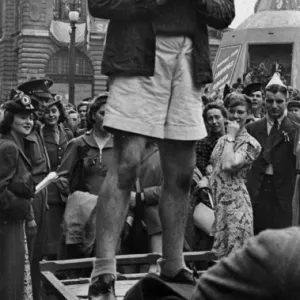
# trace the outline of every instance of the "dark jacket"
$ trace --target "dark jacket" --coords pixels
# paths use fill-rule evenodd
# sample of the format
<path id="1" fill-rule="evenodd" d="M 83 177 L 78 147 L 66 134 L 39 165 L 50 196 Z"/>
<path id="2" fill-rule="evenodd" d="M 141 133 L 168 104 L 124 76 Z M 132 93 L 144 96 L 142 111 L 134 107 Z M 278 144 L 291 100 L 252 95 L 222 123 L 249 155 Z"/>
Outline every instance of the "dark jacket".
<path id="1" fill-rule="evenodd" d="M 55 140 L 54 133 L 51 127 L 45 125 L 42 129 L 43 133 L 44 141 L 47 152 L 49 158 L 51 171 L 56 171 L 60 165 L 64 156 L 67 146 L 68 141 L 72 139 L 73 137 L 71 130 L 65 128 L 61 125 L 58 126 L 60 137 L 58 145 Z M 63 203 L 61 198 L 60 193 L 55 184 L 54 183 L 49 185 L 48 190 L 48 204 L 59 204 Z"/>
<path id="2" fill-rule="evenodd" d="M 19 143 L 14 136 L 9 133 L 2 136 L 0 140 L 0 166 L 1 164 L 0 173 L 0 221 L 15 220 L 31 220 L 34 218 L 30 203 L 30 199 L 34 197 L 35 185 L 31 173 L 32 168 L 30 163 L 23 151 Z"/>
<path id="3" fill-rule="evenodd" d="M 276 196 L 284 210 L 291 214 L 293 193 L 296 175 L 296 158 L 294 154 L 294 143 L 296 130 L 299 128 L 299 125 L 286 116 L 282 122 L 280 128 L 281 132 L 275 142 L 271 151 L 271 160 L 273 167 Z M 263 118 L 246 126 L 249 133 L 251 135 L 262 145 L 262 151 L 258 158 L 253 164 L 248 176 L 247 183 L 247 187 L 253 204 L 257 203 L 257 197 L 260 191 L 261 186 L 266 168 L 268 164 L 264 158 L 263 153 L 266 146 L 266 141 L 268 136 L 267 129 L 267 119 Z M 288 140 L 284 137 L 284 133 L 288 134 Z"/>
<path id="4" fill-rule="evenodd" d="M 110 139 L 104 147 L 102 151 L 102 161 L 100 161 L 100 153 L 99 148 L 93 136 L 92 131 L 90 131 L 79 137 L 73 139 L 68 143 L 64 158 L 57 172 L 63 172 L 64 174 L 61 180 L 67 179 L 68 186 L 65 190 L 66 197 L 70 191 L 71 193 L 77 190 L 97 195 L 103 183 L 112 160 L 112 155 L 113 139 Z"/>
<path id="5" fill-rule="evenodd" d="M 155 18 L 159 16 L 161 6 L 156 5 L 156 0 L 146 0 L 142 1 L 130 0 L 108 1 L 110 0 L 88 0 L 89 11 L 93 17 L 100 18 L 109 19 L 110 21 L 106 38 L 106 42 L 102 64 L 102 70 L 103 74 L 110 75 L 118 74 L 123 75 L 148 76 L 153 76 L 155 67 L 155 48 L 156 36 L 154 24 Z M 185 17 L 185 20 L 194 19 L 196 23 L 195 28 L 191 37 L 193 41 L 193 72 L 194 84 L 199 85 L 212 82 L 212 73 L 209 54 L 209 43 L 208 38 L 207 25 L 219 29 L 223 29 L 229 26 L 235 15 L 234 0 L 189 0 L 188 5 L 190 9 L 191 13 Z M 181 1 L 188 1 L 188 0 L 178 0 Z M 170 23 L 175 20 L 170 20 Z"/>
<path id="6" fill-rule="evenodd" d="M 35 180 L 36 184 L 40 182 L 50 171 L 50 164 L 48 155 L 46 150 L 41 127 L 38 123 L 36 127 L 27 137 L 24 138 L 26 143 L 25 144 L 25 153 L 29 160 L 32 166 L 32 173 Z"/>

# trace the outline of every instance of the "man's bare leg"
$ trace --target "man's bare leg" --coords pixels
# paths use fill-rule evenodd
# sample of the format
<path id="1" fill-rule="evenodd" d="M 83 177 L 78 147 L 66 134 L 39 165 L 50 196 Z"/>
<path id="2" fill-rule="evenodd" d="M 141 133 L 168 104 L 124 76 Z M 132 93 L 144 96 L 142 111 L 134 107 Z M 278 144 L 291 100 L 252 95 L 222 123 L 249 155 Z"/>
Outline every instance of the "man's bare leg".
<path id="1" fill-rule="evenodd" d="M 113 286 L 112 278 L 115 277 L 116 270 L 115 253 L 117 245 L 125 220 L 128 209 L 130 192 L 134 186 L 138 175 L 141 160 L 146 143 L 146 138 L 137 135 L 131 134 L 122 135 L 118 133 L 114 135 L 114 153 L 112 166 L 109 171 L 104 182 L 98 198 L 97 208 L 96 229 L 96 260 L 94 265 L 94 269 L 92 273 L 92 284 L 89 291 L 89 295 L 90 299 L 114 299 L 112 290 Z"/>
<path id="2" fill-rule="evenodd" d="M 165 140 L 160 142 L 159 147 L 161 159 L 161 163 L 164 176 L 164 181 L 160 203 L 160 215 L 163 232 L 163 258 L 160 262 L 161 271 L 162 275 L 171 278 L 176 276 L 181 270 L 185 268 L 185 264 L 183 258 L 183 250 L 185 229 L 187 217 L 190 198 L 189 196 L 191 183 L 195 164 L 195 143 L 188 141 L 181 141 Z"/>

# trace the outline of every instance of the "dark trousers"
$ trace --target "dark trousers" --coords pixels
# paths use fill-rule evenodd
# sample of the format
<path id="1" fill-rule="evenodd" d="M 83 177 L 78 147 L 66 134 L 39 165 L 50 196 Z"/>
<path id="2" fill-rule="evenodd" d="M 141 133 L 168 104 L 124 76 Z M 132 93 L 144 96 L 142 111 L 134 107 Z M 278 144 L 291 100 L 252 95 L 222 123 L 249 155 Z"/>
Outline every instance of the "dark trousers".
<path id="1" fill-rule="evenodd" d="M 41 278 L 39 264 L 43 257 L 44 244 L 45 240 L 46 232 L 46 226 L 45 218 L 46 208 L 47 194 L 46 189 L 42 191 L 36 195 L 33 201 L 33 208 L 36 222 L 37 226 L 37 232 L 36 236 L 32 237 L 28 236 L 28 244 L 30 260 L 32 281 L 33 297 L 34 300 L 40 300 L 41 284 Z"/>
<path id="2" fill-rule="evenodd" d="M 279 201 L 276 195 L 275 186 L 273 180 L 273 176 L 269 175 L 265 175 L 262 184 L 257 200 L 257 202 L 253 204 L 254 228 L 254 234 L 257 234 L 267 229 L 280 229 L 291 226 L 291 214 L 287 212 Z"/>
<path id="3" fill-rule="evenodd" d="M 0 299 L 7 300 L 13 300 L 22 299 L 23 292 L 24 288 L 24 260 L 25 256 L 24 241 L 24 221 L 13 221 L 3 222 L 3 220 L 0 220 Z"/>

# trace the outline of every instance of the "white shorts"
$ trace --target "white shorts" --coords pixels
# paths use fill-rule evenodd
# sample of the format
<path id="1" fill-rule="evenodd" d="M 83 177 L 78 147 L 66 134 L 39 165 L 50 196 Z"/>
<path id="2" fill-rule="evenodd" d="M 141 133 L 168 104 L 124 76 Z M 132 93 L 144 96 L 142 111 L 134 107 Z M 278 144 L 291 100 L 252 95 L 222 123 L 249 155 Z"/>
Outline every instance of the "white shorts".
<path id="1" fill-rule="evenodd" d="M 206 130 L 202 116 L 203 107 L 201 97 L 201 89 L 194 87 L 192 76 L 192 70 L 191 66 L 192 42 L 189 38 L 183 37 L 156 37 L 156 46 L 155 71 L 154 77 L 132 76 L 114 76 L 110 77 L 110 89 L 104 121 L 104 126 L 106 127 L 161 139 L 183 140 L 190 141 L 202 139 L 206 136 Z"/>

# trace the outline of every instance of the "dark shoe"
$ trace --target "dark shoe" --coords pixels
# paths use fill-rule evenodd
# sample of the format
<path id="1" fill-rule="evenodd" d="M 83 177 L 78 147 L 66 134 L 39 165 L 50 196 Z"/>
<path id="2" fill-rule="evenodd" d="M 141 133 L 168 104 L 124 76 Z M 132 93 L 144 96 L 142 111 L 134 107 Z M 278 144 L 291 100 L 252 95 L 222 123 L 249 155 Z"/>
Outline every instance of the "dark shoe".
<path id="1" fill-rule="evenodd" d="M 104 274 L 91 279 L 88 295 L 88 299 L 91 300 L 116 300 L 115 291 L 115 278 L 113 275 L 109 274 Z"/>
<path id="2" fill-rule="evenodd" d="M 165 281 L 168 282 L 178 283 L 187 284 L 194 284 L 196 283 L 196 279 L 197 277 L 190 271 L 186 269 L 181 269 L 175 276 L 171 277 L 166 276 L 162 274 L 160 274 L 160 278 Z"/>

